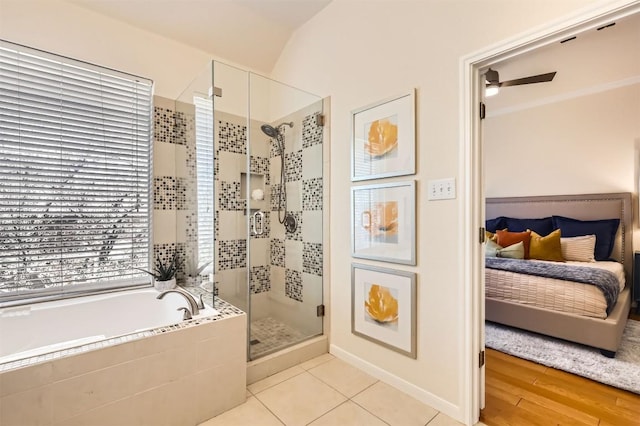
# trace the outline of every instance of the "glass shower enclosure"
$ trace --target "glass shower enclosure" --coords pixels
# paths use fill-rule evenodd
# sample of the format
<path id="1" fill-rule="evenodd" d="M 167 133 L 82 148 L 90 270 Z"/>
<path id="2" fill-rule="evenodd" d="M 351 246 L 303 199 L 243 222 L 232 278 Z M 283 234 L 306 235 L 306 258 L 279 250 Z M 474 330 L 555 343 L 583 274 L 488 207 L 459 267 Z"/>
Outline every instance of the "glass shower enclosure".
<path id="1" fill-rule="evenodd" d="M 323 286 L 323 105 L 322 98 L 257 74 L 213 60 L 209 68 L 191 83 L 176 102 L 176 111 L 184 111 L 188 158 L 177 160 L 175 164 L 186 164 L 188 177 L 184 190 L 185 199 L 192 200 L 185 228 L 176 232 L 187 239 L 185 272 L 195 285 L 245 311 L 248 318 L 247 359 L 252 360 L 322 334 Z"/>

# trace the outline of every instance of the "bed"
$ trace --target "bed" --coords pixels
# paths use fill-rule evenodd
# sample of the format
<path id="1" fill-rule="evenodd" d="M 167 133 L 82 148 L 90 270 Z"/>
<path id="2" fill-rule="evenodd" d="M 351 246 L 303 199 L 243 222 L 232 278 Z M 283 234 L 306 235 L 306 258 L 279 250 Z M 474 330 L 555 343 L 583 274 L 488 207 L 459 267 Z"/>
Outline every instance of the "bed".
<path id="1" fill-rule="evenodd" d="M 486 218 L 489 220 L 501 217 L 518 218 L 539 218 L 559 216 L 585 221 L 619 218 L 620 222 L 612 244 L 613 248 L 611 252 L 612 266 L 620 268 L 618 274 L 622 283 L 616 302 L 612 304 L 605 314 L 595 312 L 591 314 L 575 310 L 571 312 L 562 312 L 554 309 L 554 306 L 538 306 L 520 303 L 508 299 L 502 299 L 500 294 L 492 290 L 486 291 L 485 304 L 486 320 L 555 337 L 598 348 L 605 356 L 614 357 L 620 343 L 631 305 L 632 261 L 632 198 L 630 193 L 610 193 L 604 194 L 494 198 L 486 198 Z M 487 268 L 485 272 L 485 289 L 492 287 L 496 279 L 493 271 Z M 517 275 L 511 275 L 500 272 L 501 280 L 509 286 L 518 279 Z"/>

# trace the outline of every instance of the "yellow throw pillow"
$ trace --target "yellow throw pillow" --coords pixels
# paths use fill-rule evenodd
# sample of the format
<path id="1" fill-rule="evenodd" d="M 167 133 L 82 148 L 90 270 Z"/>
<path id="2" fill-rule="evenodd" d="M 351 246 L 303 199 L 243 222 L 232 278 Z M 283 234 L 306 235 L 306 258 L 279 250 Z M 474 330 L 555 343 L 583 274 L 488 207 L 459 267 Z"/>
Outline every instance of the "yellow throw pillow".
<path id="1" fill-rule="evenodd" d="M 497 233 L 493 233 L 485 230 L 485 239 L 486 241 L 490 241 L 497 242 Z M 508 229 L 506 228 L 501 231 L 508 231 Z"/>
<path id="2" fill-rule="evenodd" d="M 529 251 L 529 258 L 533 259 L 553 261 L 564 262 L 565 260 L 562 254 L 561 241 L 561 235 L 560 228 L 543 237 L 531 230 L 531 237 Z"/>

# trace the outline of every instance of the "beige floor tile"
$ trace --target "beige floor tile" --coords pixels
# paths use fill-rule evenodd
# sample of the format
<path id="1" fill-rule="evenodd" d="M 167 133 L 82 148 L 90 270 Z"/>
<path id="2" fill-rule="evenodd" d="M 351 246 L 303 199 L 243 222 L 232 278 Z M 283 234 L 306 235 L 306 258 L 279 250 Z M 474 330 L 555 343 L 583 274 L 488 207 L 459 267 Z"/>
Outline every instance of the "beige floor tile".
<path id="1" fill-rule="evenodd" d="M 437 411 L 402 392 L 382 382 L 378 382 L 354 397 L 353 401 L 391 425 L 406 426 L 418 425 L 423 426 L 436 416 Z"/>
<path id="2" fill-rule="evenodd" d="M 299 366 L 294 366 L 266 378 L 255 383 L 249 385 L 248 390 L 254 395 L 270 387 L 280 383 L 297 375 L 306 372 Z"/>
<path id="3" fill-rule="evenodd" d="M 305 362 L 300 364 L 300 365 L 303 369 L 308 370 L 328 361 L 329 361 L 336 358 L 332 355 L 328 353 L 321 355 L 311 359 Z"/>
<path id="4" fill-rule="evenodd" d="M 463 426 L 463 424 L 459 422 L 440 412 L 440 413 L 437 414 L 435 418 L 428 423 L 428 426 Z"/>
<path id="5" fill-rule="evenodd" d="M 350 365 L 339 359 L 335 358 L 307 371 L 344 395 L 350 398 L 354 396 L 368 387 L 377 382 L 377 379 L 365 373 L 361 370 Z"/>
<path id="6" fill-rule="evenodd" d="M 199 426 L 254 426 L 258 425 L 263 426 L 282 426 L 283 424 L 267 409 L 254 397 L 249 397 L 245 403 L 200 424 Z"/>
<path id="7" fill-rule="evenodd" d="M 324 415 L 310 424 L 310 426 L 384 426 L 387 424 L 381 420 L 351 401 L 348 401 Z"/>
<path id="8" fill-rule="evenodd" d="M 307 372 L 305 372 L 256 394 L 256 398 L 260 401 L 283 422 L 288 426 L 305 425 L 336 407 L 346 400 L 344 396 Z"/>

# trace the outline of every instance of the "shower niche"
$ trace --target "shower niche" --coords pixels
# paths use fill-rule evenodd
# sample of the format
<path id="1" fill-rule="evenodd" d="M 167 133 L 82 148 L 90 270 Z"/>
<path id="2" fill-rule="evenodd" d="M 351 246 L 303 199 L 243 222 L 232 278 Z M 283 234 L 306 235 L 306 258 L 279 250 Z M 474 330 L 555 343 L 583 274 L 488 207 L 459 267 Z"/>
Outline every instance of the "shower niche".
<path id="1" fill-rule="evenodd" d="M 195 212 L 190 231 L 193 238 L 191 255 L 200 258 L 193 263 L 202 263 L 210 248 L 213 257 L 211 276 L 213 284 L 201 286 L 248 313 L 247 353 L 249 361 L 322 334 L 322 318 L 317 315 L 317 307 L 323 304 L 323 130 L 316 116 L 323 114 L 323 103 L 320 97 L 241 69 L 214 60 L 208 69 L 184 91 L 176 104 L 193 113 L 195 123 L 186 129 L 188 140 L 194 139 L 195 152 L 187 154 L 187 165 L 194 184 L 187 190 L 196 195 L 191 212 Z"/>

